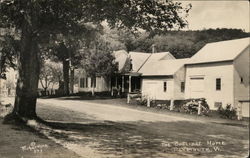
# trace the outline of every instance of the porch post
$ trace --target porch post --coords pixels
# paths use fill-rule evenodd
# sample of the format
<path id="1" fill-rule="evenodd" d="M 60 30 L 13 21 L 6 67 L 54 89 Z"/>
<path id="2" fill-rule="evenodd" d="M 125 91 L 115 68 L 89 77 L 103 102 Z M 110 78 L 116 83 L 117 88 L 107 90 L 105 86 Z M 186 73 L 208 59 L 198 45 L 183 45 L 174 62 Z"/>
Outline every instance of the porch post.
<path id="1" fill-rule="evenodd" d="M 116 90 L 118 88 L 117 84 L 118 86 L 117 76 L 114 78 L 116 79 L 115 82 Z"/>
<path id="2" fill-rule="evenodd" d="M 131 77 L 133 76 L 129 76 L 129 93 L 131 93 Z"/>
<path id="3" fill-rule="evenodd" d="M 130 102 L 130 94 L 128 92 L 127 97 L 127 104 L 131 103 Z"/>
<path id="4" fill-rule="evenodd" d="M 124 76 L 122 76 L 122 92 L 124 92 Z"/>
<path id="5" fill-rule="evenodd" d="M 110 92 L 112 88 L 111 76 L 108 82 L 108 88 Z"/>
<path id="6" fill-rule="evenodd" d="M 111 96 L 115 95 L 113 93 L 112 80 L 112 76 L 110 79 L 110 84 Z"/>

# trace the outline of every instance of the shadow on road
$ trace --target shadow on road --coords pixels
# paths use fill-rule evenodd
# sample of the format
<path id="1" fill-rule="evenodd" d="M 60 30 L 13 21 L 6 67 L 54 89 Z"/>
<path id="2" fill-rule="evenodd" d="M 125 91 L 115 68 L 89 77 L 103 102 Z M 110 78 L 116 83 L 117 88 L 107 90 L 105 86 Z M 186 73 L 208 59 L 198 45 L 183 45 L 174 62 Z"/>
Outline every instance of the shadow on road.
<path id="1" fill-rule="evenodd" d="M 95 142 L 97 144 L 93 148 L 103 154 L 114 154 L 118 156 L 126 154 L 132 157 L 161 157 L 165 154 L 176 154 L 180 156 L 190 155 L 195 156 L 205 156 L 228 155 L 241 155 L 247 152 L 247 147 L 244 141 L 248 140 L 247 131 L 234 127 L 230 127 L 236 129 L 231 129 L 227 126 L 207 124 L 194 122 L 181 121 L 171 122 L 147 122 L 143 121 L 127 122 L 118 122 L 106 121 L 98 123 L 85 123 L 53 122 L 43 121 L 41 122 L 55 130 L 49 134 L 59 139 L 63 139 L 64 141 L 73 142 L 79 144 L 83 144 Z M 220 151 L 214 151 L 214 145 L 207 145 L 207 141 L 222 142 L 226 143 L 223 145 L 217 145 L 220 149 Z M 204 148 L 209 148 L 210 152 L 198 151 L 180 151 L 184 148 L 193 148 L 197 149 Z M 183 142 L 192 143 L 201 142 L 201 146 L 179 145 Z M 67 132 L 59 132 L 56 130 L 62 130 Z M 245 134 L 244 138 L 241 136 Z"/>

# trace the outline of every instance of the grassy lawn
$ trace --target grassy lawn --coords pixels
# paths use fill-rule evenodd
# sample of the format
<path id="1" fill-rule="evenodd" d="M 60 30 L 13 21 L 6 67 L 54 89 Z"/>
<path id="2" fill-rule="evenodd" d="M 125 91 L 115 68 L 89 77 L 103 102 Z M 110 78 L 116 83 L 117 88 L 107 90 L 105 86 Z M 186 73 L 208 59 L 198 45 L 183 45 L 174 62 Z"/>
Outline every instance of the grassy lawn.
<path id="1" fill-rule="evenodd" d="M 0 120 L 0 153 L 0 157 L 3 158 L 79 158 L 76 154 L 71 151 L 67 150 L 61 146 L 48 139 L 42 135 L 30 128 L 24 125 L 18 125 L 2 124 L 3 119 L 1 117 Z"/>

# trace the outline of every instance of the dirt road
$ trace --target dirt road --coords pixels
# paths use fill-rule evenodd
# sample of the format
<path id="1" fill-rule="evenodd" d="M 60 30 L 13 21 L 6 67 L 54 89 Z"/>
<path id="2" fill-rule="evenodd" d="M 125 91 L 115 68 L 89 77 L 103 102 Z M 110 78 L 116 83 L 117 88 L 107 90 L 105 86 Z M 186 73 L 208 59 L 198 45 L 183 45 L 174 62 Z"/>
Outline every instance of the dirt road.
<path id="1" fill-rule="evenodd" d="M 47 127 L 39 127 L 39 130 L 43 133 L 50 139 L 73 151 L 82 157 L 104 158 L 111 157 L 117 158 L 124 157 L 129 158 L 150 157 L 230 157 L 239 158 L 248 156 L 249 141 L 249 129 L 245 127 L 232 125 L 227 121 L 223 123 L 223 120 L 219 122 L 213 122 L 200 119 L 185 118 L 180 115 L 176 116 L 144 111 L 126 107 L 97 103 L 93 101 L 75 100 L 59 98 L 60 99 L 38 99 L 37 114 L 43 119 L 48 121 Z"/>
<path id="2" fill-rule="evenodd" d="M 154 122 L 159 121 L 167 122 L 178 121 L 187 121 L 187 119 L 179 117 L 172 116 L 168 116 L 163 114 L 159 114 L 151 112 L 147 112 L 129 108 L 111 105 L 105 104 L 101 104 L 85 101 L 68 100 L 50 99 L 39 99 L 38 102 L 44 104 L 59 107 L 66 108 L 75 111 L 88 114 L 89 115 L 95 118 L 96 120 L 109 121 L 140 121 Z M 190 119 L 189 119 L 189 121 L 195 121 Z"/>

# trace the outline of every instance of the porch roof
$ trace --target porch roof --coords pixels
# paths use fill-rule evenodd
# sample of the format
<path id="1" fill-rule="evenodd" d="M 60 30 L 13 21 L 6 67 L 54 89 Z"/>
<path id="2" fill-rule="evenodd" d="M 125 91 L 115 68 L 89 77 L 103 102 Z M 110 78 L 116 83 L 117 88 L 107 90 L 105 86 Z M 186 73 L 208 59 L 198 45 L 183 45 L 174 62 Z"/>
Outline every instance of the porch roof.
<path id="1" fill-rule="evenodd" d="M 124 74 L 126 76 L 141 76 L 143 74 L 136 72 L 129 72 Z"/>

